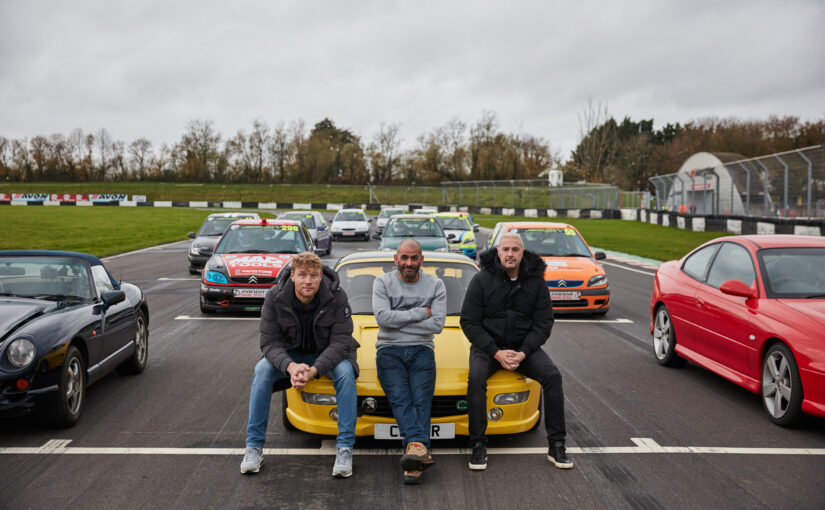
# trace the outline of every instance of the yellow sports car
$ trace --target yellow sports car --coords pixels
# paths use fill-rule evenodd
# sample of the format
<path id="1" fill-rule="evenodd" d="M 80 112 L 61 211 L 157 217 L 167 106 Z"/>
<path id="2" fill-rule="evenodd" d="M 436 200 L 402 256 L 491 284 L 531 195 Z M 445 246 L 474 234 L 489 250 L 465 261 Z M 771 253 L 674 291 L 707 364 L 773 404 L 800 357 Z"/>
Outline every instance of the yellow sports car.
<path id="1" fill-rule="evenodd" d="M 466 398 L 470 345 L 459 325 L 459 316 L 467 286 L 478 270 L 477 265 L 461 254 L 426 252 L 421 270 L 444 280 L 447 293 L 447 316 L 444 330 L 434 338 L 437 375 L 432 410 L 432 439 L 445 439 L 468 435 L 467 402 Z M 347 293 L 354 323 L 354 336 L 361 346 L 358 352 L 360 375 L 357 381 L 358 409 L 356 435 L 387 439 L 398 439 L 398 430 L 389 405 L 377 378 L 375 345 L 378 328 L 372 309 L 372 289 L 374 278 L 394 268 L 393 252 L 360 252 L 341 257 L 336 266 L 342 286 Z M 540 384 L 518 373 L 500 370 L 488 380 L 488 434 L 515 434 L 533 429 L 539 422 Z M 310 381 L 301 391 L 291 388 L 284 393 L 284 426 L 315 434 L 337 435 L 337 409 L 332 381 L 327 376 Z"/>

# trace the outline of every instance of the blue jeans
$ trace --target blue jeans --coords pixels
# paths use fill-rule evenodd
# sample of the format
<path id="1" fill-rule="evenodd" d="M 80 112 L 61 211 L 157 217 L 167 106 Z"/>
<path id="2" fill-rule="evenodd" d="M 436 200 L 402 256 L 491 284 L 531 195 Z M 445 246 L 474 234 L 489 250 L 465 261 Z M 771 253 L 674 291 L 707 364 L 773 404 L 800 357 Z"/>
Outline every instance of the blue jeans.
<path id="1" fill-rule="evenodd" d="M 255 367 L 250 396 L 249 420 L 248 421 L 246 446 L 263 447 L 265 442 L 273 388 L 273 383 L 278 380 L 290 376 L 279 372 L 264 356 Z M 327 375 L 332 379 L 336 394 L 338 418 L 337 422 L 338 430 L 336 448 L 348 447 L 353 448 L 355 441 L 355 428 L 357 416 L 357 400 L 354 370 L 351 363 L 347 360 L 343 360 Z M 319 356 L 290 352 L 290 356 L 295 363 L 304 363 L 311 366 Z"/>
<path id="2" fill-rule="evenodd" d="M 413 346 L 399 347 L 390 346 L 381 348 L 377 351 L 376 364 L 379 381 L 387 397 L 402 438 L 404 448 L 409 442 L 418 441 L 430 448 L 430 428 L 431 409 L 435 386 L 436 374 L 434 351 L 426 346 Z"/>

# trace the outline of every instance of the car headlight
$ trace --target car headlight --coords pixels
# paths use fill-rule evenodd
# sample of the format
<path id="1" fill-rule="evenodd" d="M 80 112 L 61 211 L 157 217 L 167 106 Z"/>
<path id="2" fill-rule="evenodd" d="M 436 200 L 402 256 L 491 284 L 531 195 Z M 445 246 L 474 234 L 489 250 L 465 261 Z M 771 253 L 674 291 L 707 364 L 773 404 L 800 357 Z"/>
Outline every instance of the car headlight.
<path id="1" fill-rule="evenodd" d="M 192 255 L 199 255 L 199 250 L 196 246 L 192 246 L 190 249 L 189 253 Z"/>
<path id="2" fill-rule="evenodd" d="M 18 368 L 23 368 L 31 364 L 35 357 L 36 350 L 33 343 L 28 338 L 20 338 L 13 341 L 9 346 L 7 353 L 7 357 L 12 365 Z"/>
<path id="3" fill-rule="evenodd" d="M 204 276 L 205 281 L 212 283 L 227 284 L 228 282 L 224 274 L 216 271 L 207 271 L 205 277 Z"/>
<path id="4" fill-rule="evenodd" d="M 494 400 L 493 398 L 495 404 L 503 405 L 510 404 L 517 404 L 522 403 L 527 401 L 529 396 L 529 390 L 527 391 L 511 393 L 504 393 L 495 395 Z"/>
<path id="5" fill-rule="evenodd" d="M 323 394 L 315 393 L 301 392 L 301 396 L 303 401 L 307 403 L 319 405 L 335 405 L 337 402 L 335 394 Z"/>
<path id="6" fill-rule="evenodd" d="M 606 275 L 597 275 L 592 277 L 591 277 L 588 282 L 588 286 L 592 287 L 593 286 L 597 286 L 606 285 L 607 283 L 607 279 Z"/>
<path id="7" fill-rule="evenodd" d="M 439 252 L 449 252 L 449 248 L 447 247 L 439 247 L 441 248 L 437 248 L 434 250 L 432 251 Z"/>

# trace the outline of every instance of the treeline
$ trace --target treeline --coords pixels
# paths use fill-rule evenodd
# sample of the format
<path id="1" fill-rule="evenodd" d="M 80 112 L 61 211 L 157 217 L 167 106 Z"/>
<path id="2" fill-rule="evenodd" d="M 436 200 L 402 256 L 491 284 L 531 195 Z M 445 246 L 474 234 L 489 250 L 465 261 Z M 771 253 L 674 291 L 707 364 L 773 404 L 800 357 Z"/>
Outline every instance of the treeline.
<path id="1" fill-rule="evenodd" d="M 114 139 L 105 128 L 90 134 L 76 128 L 72 133 L 19 139 L 0 138 L 0 179 L 14 181 L 132 181 L 261 183 L 420 184 L 459 180 L 524 179 L 533 178 L 556 163 L 557 156 L 547 141 L 532 135 L 502 132 L 495 114 L 485 111 L 477 122 L 469 126 L 457 118 L 418 137 L 414 149 L 402 150 L 398 124 L 383 124 L 373 138 L 366 142 L 350 130 L 338 127 L 327 117 L 308 130 L 304 122 L 280 123 L 272 127 L 262 120 L 255 120 L 250 131 L 241 130 L 225 139 L 210 120 L 192 120 L 177 143 L 156 147 L 145 137 L 128 143 Z"/>
<path id="2" fill-rule="evenodd" d="M 580 142 L 563 167 L 566 179 L 584 179 L 591 182 L 603 182 L 615 185 L 625 190 L 643 190 L 649 188 L 648 177 L 676 172 L 687 158 L 698 151 L 737 153 L 747 158 L 761 156 L 825 143 L 825 120 L 802 122 L 797 116 L 770 117 L 765 121 L 709 118 L 683 124 L 667 124 L 659 130 L 653 129 L 653 119 L 634 121 L 627 116 L 620 122 L 609 116 L 605 107 L 593 108 L 591 103 L 580 120 L 585 128 Z"/>

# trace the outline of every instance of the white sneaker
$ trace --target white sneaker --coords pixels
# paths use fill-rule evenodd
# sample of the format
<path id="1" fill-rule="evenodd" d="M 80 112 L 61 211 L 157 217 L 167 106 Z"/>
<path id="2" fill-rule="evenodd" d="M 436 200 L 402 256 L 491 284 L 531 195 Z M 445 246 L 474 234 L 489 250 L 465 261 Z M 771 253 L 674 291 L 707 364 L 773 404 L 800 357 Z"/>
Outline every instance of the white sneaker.
<path id="1" fill-rule="evenodd" d="M 258 447 L 246 447 L 244 458 L 240 466 L 240 471 L 242 474 L 251 473 L 259 473 L 263 461 L 262 448 Z"/>
<path id="2" fill-rule="evenodd" d="M 332 474 L 336 478 L 345 478 L 352 475 L 352 449 L 344 447 L 342 448 L 338 448 Z"/>

